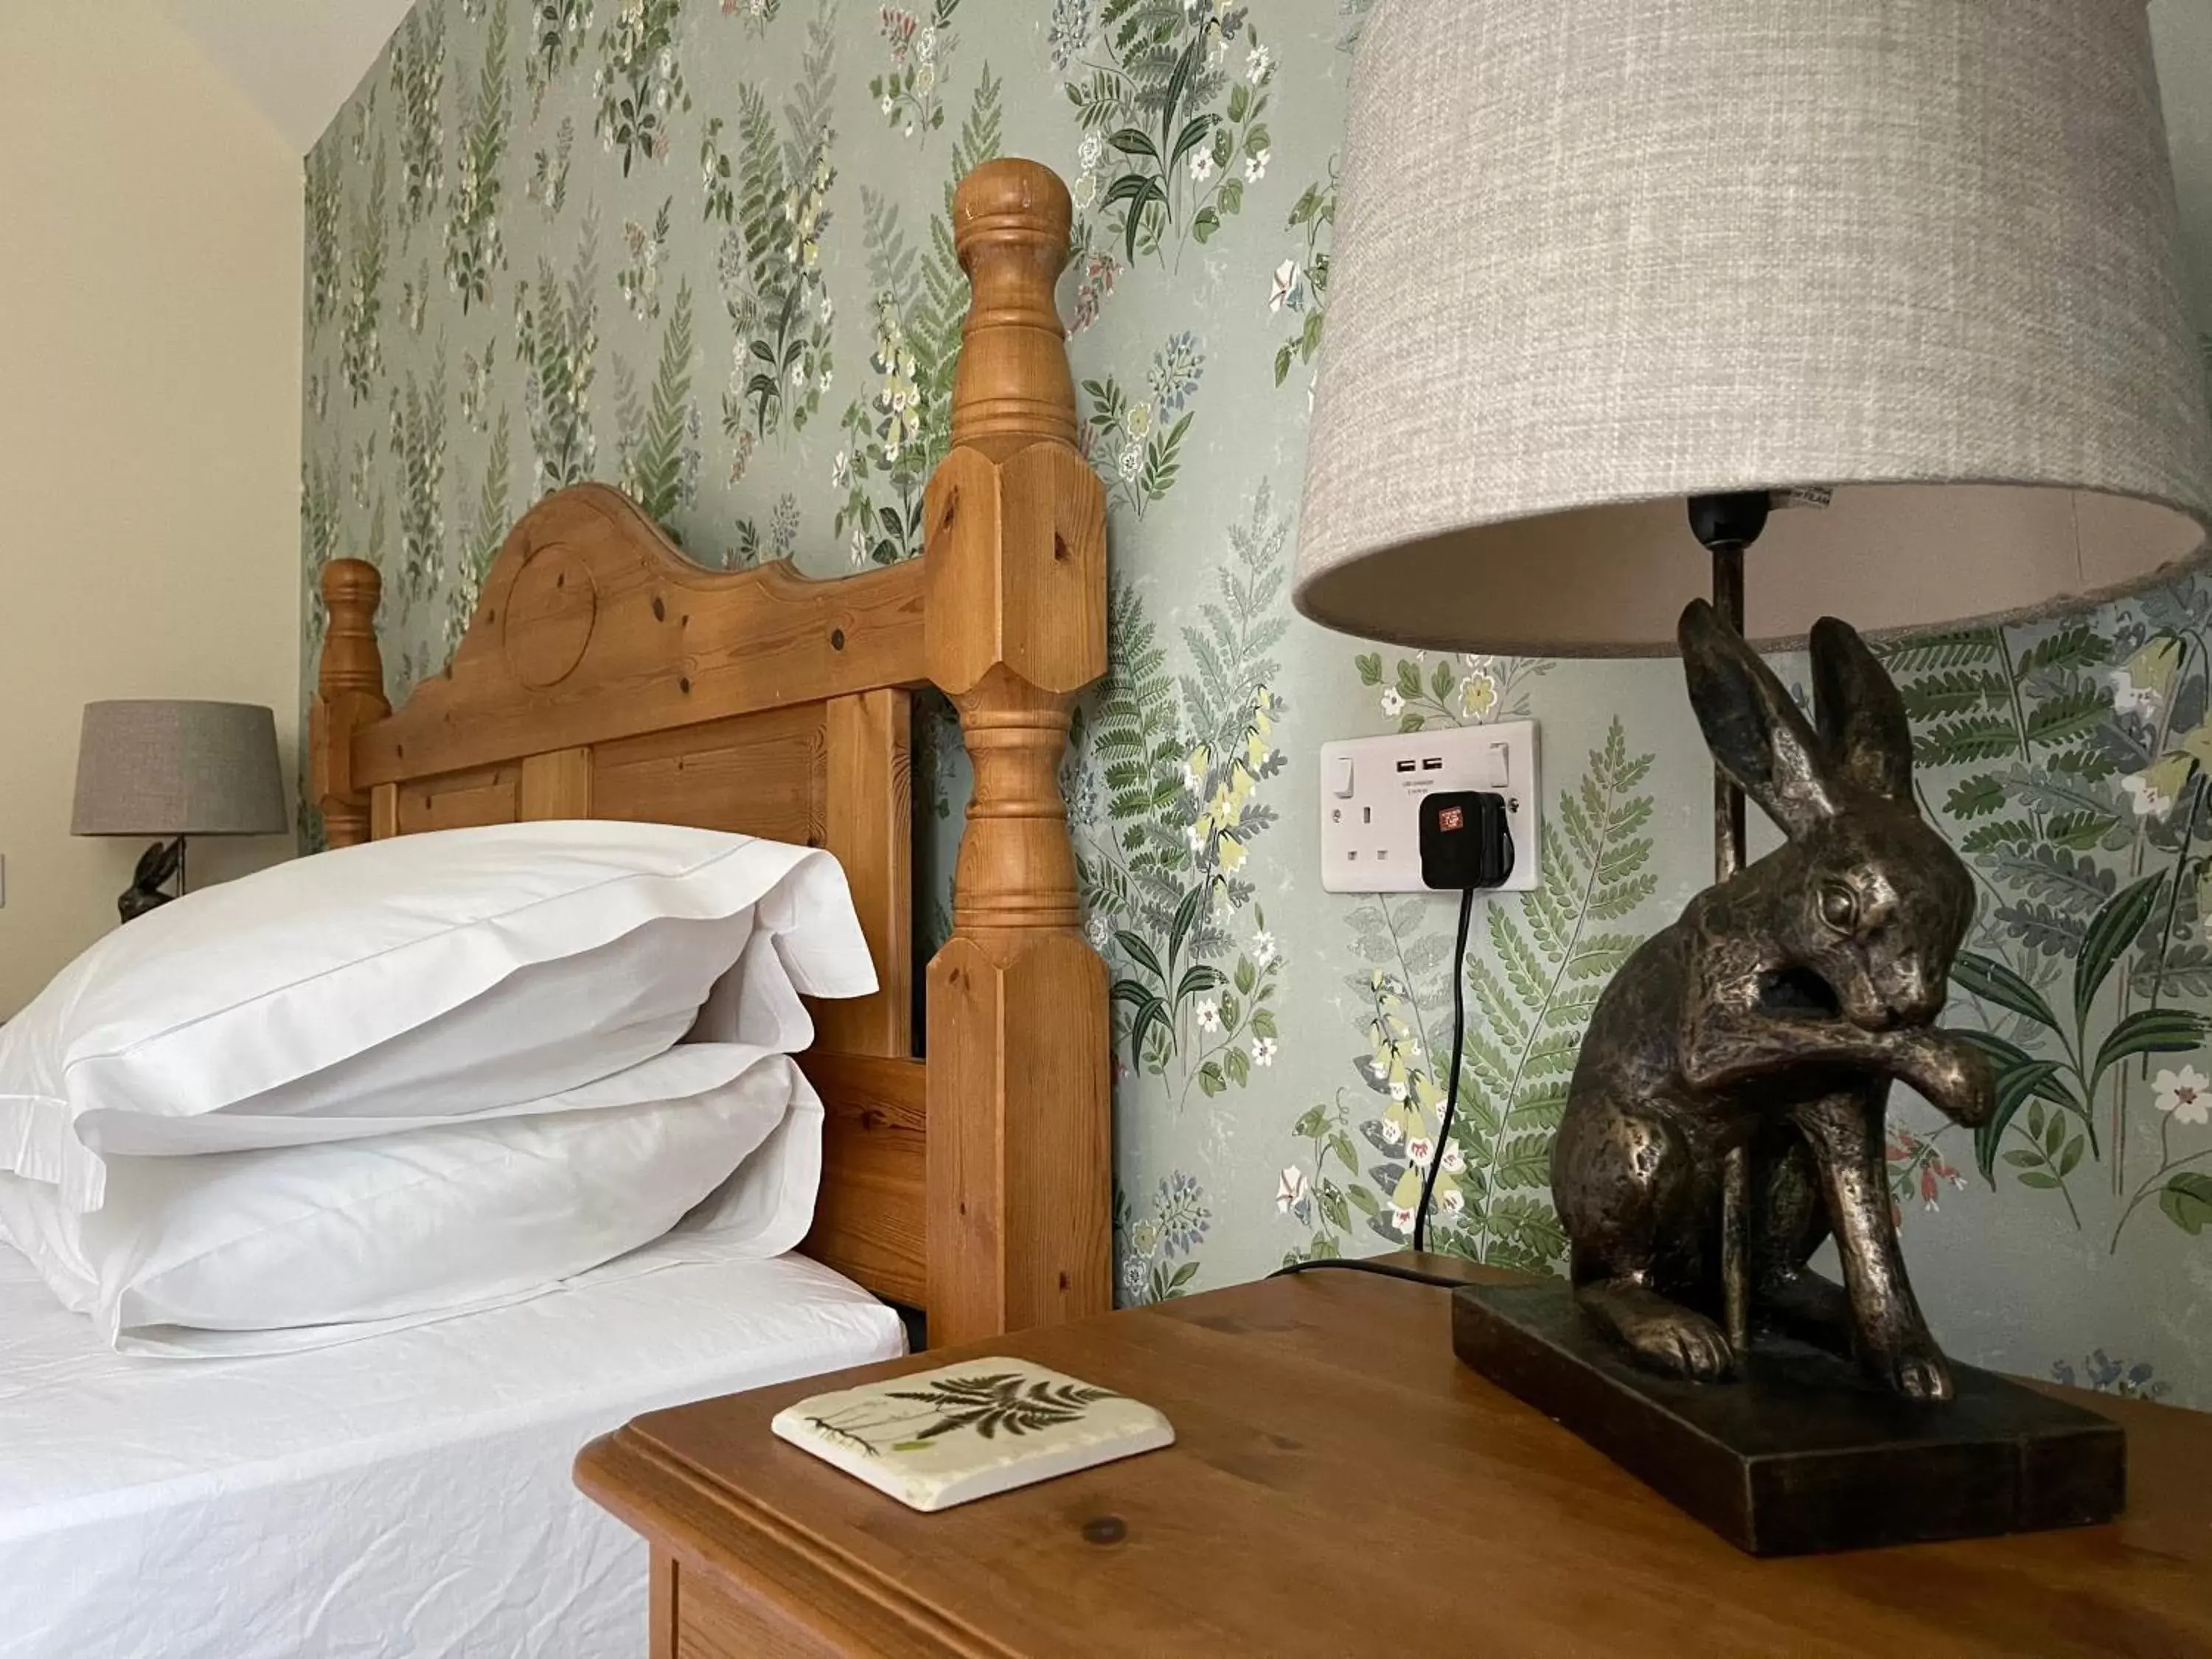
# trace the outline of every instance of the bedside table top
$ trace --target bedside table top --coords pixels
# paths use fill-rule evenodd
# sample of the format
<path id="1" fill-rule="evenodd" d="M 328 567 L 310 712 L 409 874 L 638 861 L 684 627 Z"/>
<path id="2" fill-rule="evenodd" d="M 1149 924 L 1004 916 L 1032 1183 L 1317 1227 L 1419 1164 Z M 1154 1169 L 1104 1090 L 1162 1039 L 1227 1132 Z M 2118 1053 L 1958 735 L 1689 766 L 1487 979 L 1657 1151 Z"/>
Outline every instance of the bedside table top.
<path id="1" fill-rule="evenodd" d="M 1453 1355 L 1446 1291 L 1367 1275 L 1322 1273 L 1270 1281 L 653 1413 L 586 1448 L 577 1468 L 584 1488 L 693 1573 L 766 1599 L 832 1652 L 1099 1656 L 1201 1653 L 1324 1656 L 1481 1649 L 1511 1655 L 2174 1654 L 2212 1650 L 2212 1416 L 2100 1397 L 2092 1403 L 2129 1431 L 2132 1491 L 2126 1520 L 2097 1529 L 1769 1562 L 1745 1558 L 1568 1433 L 1468 1370 Z M 769 1421 L 781 1407 L 829 1387 L 997 1353 L 1024 1357 L 1158 1406 L 1178 1431 L 1174 1447 L 931 1516 L 913 1512 L 771 1436 Z M 1503 1279 L 1428 1257 L 1423 1267 Z"/>

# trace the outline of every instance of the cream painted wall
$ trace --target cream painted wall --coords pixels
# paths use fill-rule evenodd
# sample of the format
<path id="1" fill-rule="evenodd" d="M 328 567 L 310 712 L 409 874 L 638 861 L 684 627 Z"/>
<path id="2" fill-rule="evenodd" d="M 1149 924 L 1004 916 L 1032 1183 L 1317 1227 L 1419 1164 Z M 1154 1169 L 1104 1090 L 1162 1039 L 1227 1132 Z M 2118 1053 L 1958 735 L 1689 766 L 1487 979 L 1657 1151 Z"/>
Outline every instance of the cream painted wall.
<path id="1" fill-rule="evenodd" d="M 102 0 L 98 7 L 0 0 L 0 855 L 5 858 L 4 906 L 0 906 L 0 1018 L 12 1013 L 78 951 L 110 926 L 141 843 L 72 840 L 68 832 L 78 719 L 84 702 L 117 696 L 200 696 L 275 707 L 289 767 L 297 748 L 301 169 L 296 155 L 149 0 Z M 196 847 L 195 884 L 286 856 L 289 837 Z"/>
<path id="2" fill-rule="evenodd" d="M 298 153 L 313 145 L 356 87 L 409 8 L 408 0 L 161 0 L 166 11 Z"/>

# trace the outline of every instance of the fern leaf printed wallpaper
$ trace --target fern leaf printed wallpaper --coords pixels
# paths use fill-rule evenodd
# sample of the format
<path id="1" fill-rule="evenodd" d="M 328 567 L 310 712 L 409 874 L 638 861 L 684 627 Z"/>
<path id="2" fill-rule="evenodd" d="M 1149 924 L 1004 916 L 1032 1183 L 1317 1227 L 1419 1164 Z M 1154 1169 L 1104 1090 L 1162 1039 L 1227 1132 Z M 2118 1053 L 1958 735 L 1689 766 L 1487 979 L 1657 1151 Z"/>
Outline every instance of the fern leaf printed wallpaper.
<path id="1" fill-rule="evenodd" d="M 422 0 L 306 163 L 305 631 L 320 640 L 312 577 L 333 556 L 368 556 L 386 572 L 385 644 L 396 697 L 447 659 L 508 525 L 541 494 L 585 477 L 619 483 L 701 563 L 726 569 L 785 556 L 822 575 L 915 556 L 923 485 L 948 441 L 948 397 L 966 295 L 947 221 L 953 184 L 980 160 L 1019 153 L 1057 167 L 1078 204 L 1065 289 L 1085 451 L 1109 490 L 1111 673 L 1080 709 L 1067 772 L 1091 936 L 1110 964 L 1115 1021 L 1118 1292 L 1137 1303 L 1255 1276 L 1291 1258 L 1402 1245 L 1449 1076 L 1451 900 L 1322 894 L 1312 755 L 1326 738 L 1528 717 L 1540 722 L 1546 817 L 1536 891 L 1479 908 L 1468 976 L 1462 1114 L 1437 1188 L 1443 1245 L 1504 1267 L 1557 1270 L 1565 1245 L 1548 1198 L 1550 1140 L 1589 1012 L 1613 969 L 1697 890 L 1708 863 L 1705 755 L 1672 664 L 1528 662 L 1400 653 L 1328 635 L 1294 617 L 1287 599 L 1311 374 L 1325 343 L 1339 143 L 1364 0 Z M 1962 1358 L 2118 1392 L 2212 1407 L 2212 583 L 2194 581 L 2060 623 L 1926 635 L 1889 650 L 1918 731 L 1923 806 L 1968 855 L 1983 900 L 1948 1018 L 1978 1031 L 2004 1079 L 1998 1120 L 1970 1136 L 1900 1091 L 1889 1147 L 1893 1197 L 1937 1331 Z M 2193 248 L 2212 247 L 2212 40 L 2155 7 Z M 940 878 L 922 928 L 941 937 L 950 846 L 966 790 L 957 733 L 940 708 L 918 725 L 919 817 Z M 2212 259 L 2196 291 L 2212 327 Z"/>

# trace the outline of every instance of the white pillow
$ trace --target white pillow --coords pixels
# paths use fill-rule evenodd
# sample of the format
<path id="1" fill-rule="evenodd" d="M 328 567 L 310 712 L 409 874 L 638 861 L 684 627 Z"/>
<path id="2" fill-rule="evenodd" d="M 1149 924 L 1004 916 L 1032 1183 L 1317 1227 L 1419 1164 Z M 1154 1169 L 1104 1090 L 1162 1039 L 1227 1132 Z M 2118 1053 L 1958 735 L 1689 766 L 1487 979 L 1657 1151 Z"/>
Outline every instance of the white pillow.
<path id="1" fill-rule="evenodd" d="M 716 981 L 698 1009 L 684 1041 L 697 1043 L 741 1043 L 788 1054 L 801 1053 L 811 1046 L 815 1030 L 810 1015 L 783 961 L 782 935 L 763 929 L 748 939 L 735 966 Z"/>
<path id="2" fill-rule="evenodd" d="M 125 1350 L 179 1353 L 257 1353 L 325 1345 L 532 1295 L 658 1238 L 696 1207 L 723 1247 L 737 1237 L 764 1256 L 793 1249 L 809 1228 L 819 1172 L 821 1103 L 790 1059 L 736 1045 L 691 1045 L 541 1105 L 536 1115 L 424 1128 L 324 1145 L 190 1158 L 116 1158 L 109 1165 L 107 1204 L 94 1214 L 74 1212 L 47 1184 L 0 1175 L 0 1225 L 69 1309 L 91 1315 L 101 1339 Z"/>
<path id="3" fill-rule="evenodd" d="M 143 1103 L 78 1105 L 72 1115 L 76 1138 L 104 1155 L 185 1155 L 353 1138 L 399 1127 L 429 1098 L 443 1118 L 459 1118 L 535 1103 L 580 1080 L 617 1073 L 666 1050 L 696 1022 L 698 987 L 732 981 L 727 995 L 738 1004 L 799 1002 L 788 987 L 750 994 L 730 969 L 732 961 L 761 960 L 743 953 L 753 924 L 750 908 L 715 921 L 655 918 L 598 947 L 520 968 L 459 1007 L 312 1072 L 231 1103 L 185 1116 L 148 1111 Z M 791 1034 L 789 1021 L 747 1019 L 748 1026 L 769 1036 Z"/>
<path id="4" fill-rule="evenodd" d="M 562 821 L 409 836 L 302 860 L 197 893 L 119 928 L 88 950 L 0 1033 L 0 1168 L 55 1184 L 75 1208 L 97 1208 L 105 1186 L 96 1147 L 179 1153 L 268 1143 L 261 1132 L 184 1122 L 220 1115 L 328 1119 L 331 1135 L 357 1133 L 338 1119 L 414 1115 L 406 1103 L 434 1095 L 443 1116 L 486 1111 L 538 1098 L 632 1065 L 675 1042 L 756 932 L 775 944 L 749 961 L 780 965 L 792 991 L 824 996 L 866 994 L 877 981 L 842 872 L 826 853 L 715 832 L 654 824 Z"/>
<path id="5" fill-rule="evenodd" d="M 447 1093 L 434 1078 L 412 1096 L 388 1098 L 389 1115 L 314 1116 L 232 1110 L 184 1120 L 96 1111 L 83 1114 L 75 1126 L 84 1144 L 107 1163 L 120 1158 L 176 1158 L 338 1143 L 443 1126 L 637 1103 L 636 1073 L 648 1063 L 662 1097 L 690 1097 L 726 1081 L 726 1058 L 717 1051 L 723 1044 L 688 1042 L 676 1048 L 664 1048 L 610 1075 L 547 1096 L 489 1107 Z M 743 1044 L 760 1054 L 789 1052 L 775 1044 Z"/>

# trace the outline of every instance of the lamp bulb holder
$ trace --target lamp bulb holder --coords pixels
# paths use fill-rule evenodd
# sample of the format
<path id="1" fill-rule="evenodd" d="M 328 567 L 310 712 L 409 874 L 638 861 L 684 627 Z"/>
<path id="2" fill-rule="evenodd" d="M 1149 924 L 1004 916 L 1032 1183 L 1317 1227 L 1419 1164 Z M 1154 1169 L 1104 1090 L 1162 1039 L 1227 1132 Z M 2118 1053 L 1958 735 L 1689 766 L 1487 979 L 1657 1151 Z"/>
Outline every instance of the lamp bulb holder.
<path id="1" fill-rule="evenodd" d="M 1710 551 L 1740 550 L 1753 544 L 1764 532 L 1771 514 L 1772 497 L 1766 490 L 1693 495 L 1688 499 L 1690 525 L 1699 543 Z"/>

